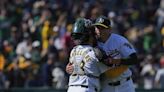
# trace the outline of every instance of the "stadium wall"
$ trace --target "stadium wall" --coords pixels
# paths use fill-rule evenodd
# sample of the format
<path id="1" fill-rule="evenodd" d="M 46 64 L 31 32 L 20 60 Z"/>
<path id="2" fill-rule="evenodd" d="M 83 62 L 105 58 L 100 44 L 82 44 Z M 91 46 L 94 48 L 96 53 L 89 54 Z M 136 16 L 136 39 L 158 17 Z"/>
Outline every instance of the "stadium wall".
<path id="1" fill-rule="evenodd" d="M 61 89 L 47 88 L 12 88 L 10 89 L 0 89 L 0 92 L 66 92 L 66 89 Z M 164 92 L 164 89 L 153 89 L 149 90 L 141 89 L 136 89 L 136 92 Z"/>

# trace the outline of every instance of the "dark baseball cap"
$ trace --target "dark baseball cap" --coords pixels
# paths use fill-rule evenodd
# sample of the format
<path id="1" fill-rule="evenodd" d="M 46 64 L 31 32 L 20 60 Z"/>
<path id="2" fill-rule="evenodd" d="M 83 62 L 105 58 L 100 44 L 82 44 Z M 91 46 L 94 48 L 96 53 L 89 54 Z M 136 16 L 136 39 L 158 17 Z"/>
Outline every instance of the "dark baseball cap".
<path id="1" fill-rule="evenodd" d="M 111 22 L 108 18 L 104 16 L 101 16 L 97 18 L 95 22 L 96 23 L 92 25 L 95 26 L 100 26 L 104 28 L 109 29 L 111 28 Z"/>

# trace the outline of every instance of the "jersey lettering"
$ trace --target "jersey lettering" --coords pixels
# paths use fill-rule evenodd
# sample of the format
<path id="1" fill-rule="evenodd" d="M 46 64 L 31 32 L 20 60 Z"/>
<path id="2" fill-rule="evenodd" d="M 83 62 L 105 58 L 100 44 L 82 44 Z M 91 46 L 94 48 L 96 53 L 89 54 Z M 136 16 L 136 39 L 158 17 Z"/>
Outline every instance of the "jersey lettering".
<path id="1" fill-rule="evenodd" d="M 84 57 L 85 62 L 91 61 L 91 57 L 88 55 Z"/>
<path id="2" fill-rule="evenodd" d="M 124 43 L 124 46 L 129 47 L 127 48 L 132 49 L 132 46 L 128 43 Z"/>

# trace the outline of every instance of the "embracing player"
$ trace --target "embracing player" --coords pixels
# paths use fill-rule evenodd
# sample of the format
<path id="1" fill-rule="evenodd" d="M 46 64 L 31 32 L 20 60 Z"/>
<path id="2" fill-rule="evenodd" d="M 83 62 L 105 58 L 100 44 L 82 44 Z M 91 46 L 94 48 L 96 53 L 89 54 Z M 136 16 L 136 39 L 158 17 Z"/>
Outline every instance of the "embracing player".
<path id="1" fill-rule="evenodd" d="M 119 35 L 115 34 L 111 32 L 112 29 L 110 20 L 107 17 L 103 16 L 99 16 L 101 17 L 97 18 L 95 25 L 94 23 L 95 29 L 95 30 L 98 42 L 98 47 L 105 51 L 106 55 L 109 56 L 108 61 L 108 63 L 114 68 L 110 69 L 106 66 L 101 66 L 105 69 L 103 70 L 107 70 L 101 77 L 101 85 L 102 83 L 101 90 L 102 88 L 101 92 L 135 92 L 135 90 L 131 77 L 132 74 L 129 68 L 129 65 L 133 65 L 139 63 L 137 57 L 136 52 L 133 46 L 129 43 L 127 39 Z M 69 73 L 71 73 L 74 68 L 70 65 L 68 64 L 66 71 Z"/>
<path id="2" fill-rule="evenodd" d="M 100 68 L 103 66 L 106 67 L 105 65 L 100 62 L 99 61 L 95 54 L 93 46 L 94 46 L 96 40 L 95 37 L 94 26 L 93 28 L 89 28 L 91 24 L 91 21 L 88 20 L 83 18 L 78 18 L 74 25 L 73 31 L 71 35 L 76 44 L 76 45 L 71 51 L 69 61 L 69 65 L 70 63 L 73 67 L 73 71 L 70 76 L 69 79 L 69 87 L 67 92 L 95 92 L 99 91 L 100 87 L 100 83 L 99 78 L 100 74 L 104 72 L 105 70 Z M 96 52 L 98 50 L 97 48 Z"/>
<path id="3" fill-rule="evenodd" d="M 113 68 L 105 72 L 102 76 L 102 92 L 135 92 L 134 86 L 131 77 L 132 74 L 129 68 L 129 65 L 133 65 L 139 63 L 137 57 L 136 52 L 133 46 L 129 43 L 127 39 L 122 36 L 115 34 L 111 32 L 112 28 L 111 26 L 111 22 L 108 18 L 104 16 L 99 16 L 101 17 L 97 18 L 95 25 L 94 23 L 96 33 L 97 35 L 98 43 L 98 47 L 105 51 L 106 55 L 111 57 L 110 63 L 113 65 Z"/>

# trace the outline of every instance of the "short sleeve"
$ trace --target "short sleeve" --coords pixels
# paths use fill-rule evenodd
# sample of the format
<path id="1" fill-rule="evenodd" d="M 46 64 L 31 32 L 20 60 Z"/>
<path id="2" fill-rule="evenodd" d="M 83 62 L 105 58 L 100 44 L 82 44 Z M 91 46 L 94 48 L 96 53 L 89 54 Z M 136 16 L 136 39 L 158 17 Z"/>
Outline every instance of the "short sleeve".
<path id="1" fill-rule="evenodd" d="M 120 52 L 122 56 L 123 54 L 123 57 L 127 57 L 131 54 L 133 53 L 137 53 L 136 52 L 133 46 L 131 46 L 133 45 L 129 43 L 127 39 L 123 38 L 121 41 Z"/>
<path id="2" fill-rule="evenodd" d="M 85 56 L 84 57 L 84 61 L 87 62 L 91 61 L 98 62 L 99 62 L 99 61 L 94 52 L 93 49 L 88 49 L 86 52 Z"/>
<path id="3" fill-rule="evenodd" d="M 75 49 L 72 49 L 70 54 L 69 61 L 71 63 L 73 63 L 73 55 L 74 57 L 73 53 L 75 52 Z"/>

